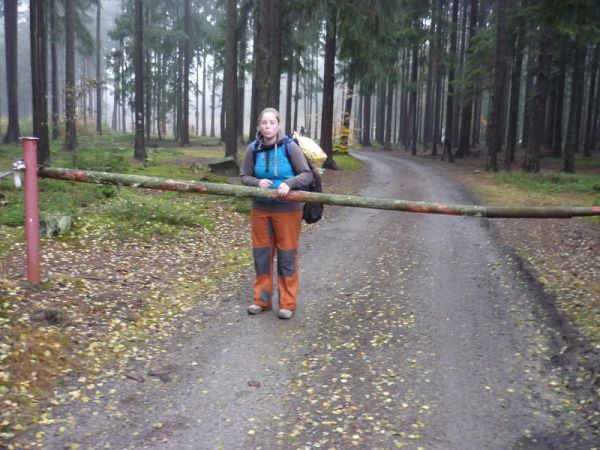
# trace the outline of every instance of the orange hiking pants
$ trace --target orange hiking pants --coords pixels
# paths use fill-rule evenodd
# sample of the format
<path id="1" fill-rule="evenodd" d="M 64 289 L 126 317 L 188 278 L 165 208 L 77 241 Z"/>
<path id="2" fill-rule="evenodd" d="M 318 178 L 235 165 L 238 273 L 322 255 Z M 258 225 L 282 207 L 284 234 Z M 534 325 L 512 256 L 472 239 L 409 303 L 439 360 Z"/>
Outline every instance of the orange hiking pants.
<path id="1" fill-rule="evenodd" d="M 273 263 L 276 252 L 277 258 L 279 300 L 279 307 L 294 311 L 296 307 L 296 299 L 299 285 L 298 262 L 298 244 L 301 226 L 302 210 L 287 212 L 271 212 L 252 209 L 251 216 L 253 251 L 256 275 L 254 283 L 254 303 L 264 307 L 271 307 L 272 303 L 273 281 Z"/>

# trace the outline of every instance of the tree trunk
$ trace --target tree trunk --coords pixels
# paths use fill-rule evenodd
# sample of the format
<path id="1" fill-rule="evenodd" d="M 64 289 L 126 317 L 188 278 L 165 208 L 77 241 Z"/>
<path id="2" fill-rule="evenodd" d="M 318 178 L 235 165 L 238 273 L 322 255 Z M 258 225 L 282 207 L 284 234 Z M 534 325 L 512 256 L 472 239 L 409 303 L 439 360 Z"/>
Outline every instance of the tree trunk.
<path id="1" fill-rule="evenodd" d="M 127 121 L 126 119 L 127 111 L 126 102 L 127 94 L 125 90 L 125 86 L 124 79 L 127 68 L 126 59 L 124 54 L 125 50 L 123 37 L 122 36 L 119 42 L 120 47 L 120 68 L 121 80 L 120 84 L 121 88 L 120 92 L 121 110 L 121 128 L 124 133 L 127 129 L 126 126 Z"/>
<path id="2" fill-rule="evenodd" d="M 153 62 L 147 47 L 144 49 L 145 54 L 144 62 L 144 95 L 145 101 L 144 105 L 145 109 L 144 111 L 145 115 L 145 134 L 146 140 L 150 140 L 152 125 L 153 103 L 152 101 L 153 93 L 152 72 Z M 145 27 L 149 27 L 149 18 L 147 14 Z"/>
<path id="3" fill-rule="evenodd" d="M 314 138 L 319 140 L 319 130 L 318 123 L 319 117 L 318 113 L 319 109 L 318 98 L 319 89 L 317 87 L 319 83 L 319 75 L 318 77 L 319 69 L 319 45 L 320 41 L 318 39 L 315 43 L 314 49 L 313 60 L 315 69 L 313 73 L 314 73 L 313 91 L 314 99 Z"/>
<path id="4" fill-rule="evenodd" d="M 459 142 L 456 156 L 461 158 L 470 155 L 471 142 L 470 144 L 473 110 L 473 99 L 476 94 L 472 83 L 464 88 L 464 103 L 461 112 L 460 128 L 459 137 Z M 470 0 L 470 6 L 468 32 L 468 43 L 466 53 L 465 64 L 471 63 L 473 48 L 473 40 L 476 33 L 478 13 L 478 6 L 479 0 Z"/>
<path id="5" fill-rule="evenodd" d="M 164 89 L 162 85 L 158 85 L 156 89 L 155 101 L 156 121 L 156 128 L 159 142 L 162 142 L 162 128 L 164 121 L 162 118 L 163 110 L 161 106 L 164 96 Z M 164 55 L 160 53 L 157 56 L 157 62 L 159 78 L 164 72 Z"/>
<path id="6" fill-rule="evenodd" d="M 550 130 L 554 129 L 556 122 L 556 111 L 557 97 L 556 93 L 557 81 L 558 75 L 553 71 L 551 71 L 547 102 L 546 121 L 544 129 L 549 131 L 545 133 L 544 142 L 543 140 L 542 149 L 547 150 L 552 148 L 553 144 L 553 134 Z"/>
<path id="7" fill-rule="evenodd" d="M 472 127 L 473 128 L 472 139 L 472 144 L 477 147 L 481 144 L 482 128 L 484 124 L 483 118 L 484 94 L 488 90 L 486 88 L 489 83 L 480 77 L 475 83 L 475 91 L 477 94 L 474 100 L 474 111 Z M 485 30 L 488 19 L 490 9 L 494 7 L 495 3 L 493 0 L 480 0 L 478 23 L 481 24 L 481 28 Z"/>
<path id="8" fill-rule="evenodd" d="M 206 101 L 207 93 L 206 80 L 207 76 L 206 71 L 207 66 L 206 63 L 207 56 L 205 52 L 203 55 L 203 60 L 202 93 L 202 108 L 201 112 L 202 118 L 202 129 L 201 136 L 207 136 L 206 119 Z"/>
<path id="9" fill-rule="evenodd" d="M 388 77 L 387 84 L 386 109 L 385 125 L 384 144 L 384 149 L 388 150 L 392 150 L 392 142 L 393 138 L 392 133 L 392 117 L 394 102 L 394 84 L 392 80 Z"/>
<path id="10" fill-rule="evenodd" d="M 250 101 L 251 99 L 250 107 L 248 137 L 249 135 L 249 141 L 253 141 L 256 137 L 257 129 L 258 112 L 256 103 L 257 99 L 255 85 L 256 87 L 255 71 L 256 73 L 256 64 L 253 60 L 252 66 L 253 68 L 251 85 L 252 87 Z M 251 56 L 254 61 L 259 50 L 258 41 L 258 22 L 259 24 L 258 16 L 259 12 L 258 1 L 254 1 L 253 12 L 254 17 L 252 31 L 253 29 L 252 40 L 253 44 Z M 306 106 L 304 109 L 306 115 Z"/>
<path id="11" fill-rule="evenodd" d="M 298 124 L 298 116 L 299 96 L 300 74 L 300 69 L 301 68 L 297 67 L 295 72 L 296 81 L 295 85 L 294 104 L 294 111 L 293 127 L 294 131 L 299 129 Z"/>
<path id="12" fill-rule="evenodd" d="M 134 61 L 135 83 L 135 137 L 134 158 L 140 162 L 145 162 L 147 157 L 145 145 L 145 141 L 144 90 L 144 46 L 143 23 L 144 14 L 143 9 L 143 0 L 135 0 L 135 42 Z"/>
<path id="13" fill-rule="evenodd" d="M 160 74 L 161 66 L 161 51 L 148 50 L 147 46 L 145 51 L 150 53 L 149 57 L 146 61 L 146 83 L 145 87 L 148 91 L 146 98 L 146 127 L 147 133 L 146 141 L 150 140 L 152 135 L 158 134 L 158 140 L 161 140 L 159 128 L 160 124 L 159 114 L 160 110 L 160 99 L 162 87 Z"/>
<path id="14" fill-rule="evenodd" d="M 112 130 L 116 131 L 118 126 L 119 98 L 119 85 L 118 76 L 119 78 L 118 66 L 115 71 L 115 75 L 113 83 L 113 91 L 114 89 L 113 98 L 113 107 L 111 125 Z"/>
<path id="15" fill-rule="evenodd" d="M 592 134 L 594 145 L 593 143 L 594 148 L 592 150 L 600 149 L 600 101 L 596 101 L 594 107 L 592 123 L 593 125 L 592 130 Z M 600 77 L 599 75 L 596 87 L 597 96 L 600 96 Z"/>
<path id="16" fill-rule="evenodd" d="M 434 80 L 435 96 L 433 112 L 432 137 L 432 156 L 438 156 L 438 145 L 440 141 L 440 137 L 442 101 L 442 94 L 443 74 L 441 62 L 442 42 L 442 30 L 441 28 L 444 5 L 445 0 L 438 0 L 437 7 L 433 13 L 433 17 L 436 23 L 435 28 L 436 32 L 435 45 L 435 51 L 436 53 L 434 62 L 435 82 Z"/>
<path id="17" fill-rule="evenodd" d="M 33 135 L 38 138 L 37 151 L 37 156 L 38 164 L 43 165 L 50 161 L 49 139 L 48 132 L 47 95 L 47 39 L 45 23 L 44 0 L 30 0 L 30 32 L 32 89 Z"/>
<path id="18" fill-rule="evenodd" d="M 519 104 L 521 85 L 522 68 L 525 33 L 525 23 L 521 19 L 517 25 L 516 36 L 516 41 L 513 47 L 514 57 L 511 78 L 509 117 L 505 162 L 507 169 L 515 159 L 515 151 L 517 139 L 517 132 L 519 112 Z"/>
<path id="19" fill-rule="evenodd" d="M 439 63 L 436 63 L 435 88 L 435 96 L 433 122 L 432 146 L 431 155 L 436 157 L 438 154 L 438 146 L 440 142 L 441 116 L 442 118 L 442 96 L 443 74 Z"/>
<path id="20" fill-rule="evenodd" d="M 78 92 L 76 96 L 78 100 L 76 108 L 79 112 L 84 124 L 84 129 L 87 129 L 87 108 L 86 104 L 87 94 L 87 89 L 85 85 L 80 82 Z M 82 56 L 81 73 L 80 81 L 87 79 L 87 67 L 88 61 L 86 56 Z M 77 78 L 75 81 L 75 85 L 77 85 Z M 77 70 L 77 67 L 74 69 Z"/>
<path id="21" fill-rule="evenodd" d="M 183 52 L 183 68 L 182 73 L 183 81 L 181 125 L 180 130 L 180 137 L 179 141 L 181 146 L 187 146 L 190 144 L 189 127 L 189 92 L 190 88 L 189 75 L 192 57 L 191 48 L 191 34 L 192 30 L 191 17 L 191 0 L 184 0 L 184 31 L 186 35 L 184 39 Z M 235 33 L 235 27 L 233 32 Z M 233 75 L 235 78 L 235 73 Z"/>
<path id="22" fill-rule="evenodd" d="M 423 122 L 423 140 L 424 148 L 428 148 L 432 141 L 433 119 L 434 91 L 434 68 L 433 57 L 429 51 L 428 57 L 427 80 L 427 86 L 425 92 L 426 97 L 425 100 L 425 108 Z"/>
<path id="23" fill-rule="evenodd" d="M 95 119 L 94 116 L 94 90 L 90 84 L 90 79 L 94 76 L 93 73 L 94 69 L 92 60 L 89 56 L 85 58 L 85 65 L 86 71 L 79 79 L 79 84 L 83 87 L 82 104 L 85 111 L 86 111 L 90 121 Z"/>
<path id="24" fill-rule="evenodd" d="M 480 143 L 482 120 L 483 88 L 483 80 L 478 80 L 475 84 L 475 92 L 477 93 L 474 100 L 473 108 L 474 110 L 473 115 L 472 132 L 471 137 L 471 141 L 474 146 L 478 146 Z"/>
<path id="25" fill-rule="evenodd" d="M 572 78 L 572 85 L 569 112 L 569 119 L 567 125 L 567 132 L 565 150 L 565 157 L 563 171 L 570 173 L 575 173 L 575 153 L 579 153 L 581 122 L 582 113 L 583 95 L 584 80 L 585 76 L 584 70 L 585 58 L 585 46 L 583 39 L 582 32 L 578 31 L 576 38 L 574 56 Z"/>
<path id="26" fill-rule="evenodd" d="M 410 85 L 411 68 L 410 55 L 410 51 L 408 48 L 403 51 L 403 63 L 402 78 L 404 82 L 401 111 L 401 123 L 402 125 L 400 135 L 405 150 L 408 151 L 410 144 L 410 137 L 411 131 L 410 121 L 411 117 L 410 104 L 412 89 Z"/>
<path id="27" fill-rule="evenodd" d="M 323 76 L 323 96 L 322 109 L 321 136 L 320 145 L 327 155 L 327 159 L 322 166 L 326 168 L 337 170 L 338 168 L 333 159 L 333 116 L 334 102 L 335 68 L 336 39 L 337 29 L 337 11 L 335 6 L 330 3 L 328 5 L 328 17 L 326 29 L 324 69 Z"/>
<path id="28" fill-rule="evenodd" d="M 356 140 L 362 145 L 362 129 L 363 125 L 362 123 L 363 119 L 364 101 L 364 94 L 362 85 L 360 85 L 359 92 L 359 98 L 358 109 L 355 113 L 354 130 L 354 135 Z"/>
<path id="29" fill-rule="evenodd" d="M 55 35 L 56 33 L 56 11 L 55 0 L 50 0 L 50 36 L 51 68 L 51 75 L 52 79 L 51 84 L 51 95 L 52 99 L 51 104 L 52 134 L 52 140 L 57 140 L 59 136 L 59 100 L 58 77 L 58 71 L 57 52 Z"/>
<path id="30" fill-rule="evenodd" d="M 65 69 L 65 104 L 66 122 L 65 139 L 63 147 L 66 150 L 75 151 L 77 147 L 76 118 L 76 101 L 77 97 L 75 89 L 75 27 L 76 23 L 75 16 L 75 0 L 66 0 L 65 5 L 65 24 L 66 34 L 65 38 L 66 46 L 65 60 L 66 64 Z"/>
<path id="31" fill-rule="evenodd" d="M 225 94 L 225 87 L 224 78 L 221 84 L 222 91 L 221 92 L 220 116 L 220 132 L 219 136 L 221 142 L 224 142 L 226 134 L 225 123 Z"/>
<path id="32" fill-rule="evenodd" d="M 424 108 L 424 98 L 425 100 L 424 91 L 427 86 L 423 83 L 419 83 L 418 86 L 417 108 L 416 133 L 416 140 L 417 144 L 423 144 L 423 124 L 424 116 L 423 112 Z M 419 70 L 418 79 L 424 79 L 426 70 L 424 65 L 420 63 Z"/>
<path id="33" fill-rule="evenodd" d="M 18 69 L 17 30 L 17 0 L 5 0 L 4 5 L 5 39 L 6 53 L 5 51 L 6 63 L 7 97 L 8 105 L 8 125 L 7 132 L 3 140 L 4 143 L 17 143 L 20 136 L 18 102 Z"/>
<path id="34" fill-rule="evenodd" d="M 292 102 L 293 82 L 294 62 L 294 53 L 292 49 L 289 55 L 287 67 L 286 86 L 285 118 L 285 125 L 284 130 L 287 135 L 292 135 Z"/>
<path id="35" fill-rule="evenodd" d="M 418 44 L 415 44 L 413 48 L 412 54 L 411 77 L 411 87 L 409 104 L 409 120 L 410 126 L 408 130 L 410 134 L 409 143 L 411 151 L 411 155 L 416 156 L 417 152 L 417 94 L 418 72 L 418 66 L 419 62 L 418 53 Z"/>
<path id="36" fill-rule="evenodd" d="M 449 66 L 446 109 L 446 122 L 445 129 L 443 160 L 447 155 L 450 162 L 454 162 L 454 156 L 452 150 L 452 140 L 454 101 L 454 97 L 455 89 L 454 84 L 456 60 L 457 42 L 457 33 L 459 0 L 453 0 L 452 20 L 450 42 L 450 52 L 449 56 L 451 60 Z"/>
<path id="37" fill-rule="evenodd" d="M 195 126 L 196 136 L 200 136 L 199 119 L 199 110 L 200 106 L 199 104 L 200 86 L 199 81 L 200 61 L 200 57 L 199 52 L 196 57 L 196 73 L 195 96 Z"/>
<path id="38" fill-rule="evenodd" d="M 236 158 L 238 137 L 237 128 L 237 97 L 238 93 L 237 48 L 237 9 L 236 0 L 227 0 L 226 5 L 227 25 L 225 55 L 224 91 L 225 127 L 225 156 Z"/>
<path id="39" fill-rule="evenodd" d="M 544 124 L 546 105 L 546 98 L 548 87 L 548 82 L 552 58 L 551 51 L 552 37 L 550 32 L 546 26 L 542 26 L 540 31 L 539 48 L 536 76 L 535 91 L 533 102 L 530 137 L 526 150 L 523 170 L 532 173 L 536 173 L 540 170 L 539 161 L 540 148 L 543 141 L 544 131 Z"/>
<path id="40" fill-rule="evenodd" d="M 341 151 L 344 152 L 348 152 L 349 143 L 350 127 L 350 123 L 352 110 L 352 106 L 354 93 L 354 77 L 350 74 L 346 90 L 346 94 L 343 117 L 340 143 Z"/>
<path id="41" fill-rule="evenodd" d="M 177 62 L 175 72 L 175 89 L 174 89 L 176 98 L 174 108 L 174 119 L 173 123 L 174 137 L 176 141 L 180 140 L 182 128 L 182 109 L 183 87 L 183 55 L 182 46 L 180 42 L 177 54 Z"/>
<path id="42" fill-rule="evenodd" d="M 534 50 L 532 45 L 528 46 L 527 57 L 526 79 L 525 88 L 525 99 L 524 114 L 522 130 L 522 137 L 521 148 L 527 148 L 529 144 L 529 135 L 532 123 L 532 119 L 534 106 L 534 89 L 535 65 Z"/>
<path id="43" fill-rule="evenodd" d="M 554 123 L 557 125 L 552 129 L 548 131 L 552 134 L 552 157 L 559 158 L 562 154 L 563 132 L 564 122 L 563 124 L 566 77 L 566 71 L 568 47 L 565 41 L 560 44 L 558 67 L 555 80 L 556 83 L 554 88 L 556 101 Z"/>
<path id="44" fill-rule="evenodd" d="M 211 103 L 211 118 L 210 133 L 210 137 L 215 137 L 215 121 L 216 99 L 216 86 L 217 82 L 215 58 L 213 56 L 212 77 Z"/>
<path id="45" fill-rule="evenodd" d="M 252 127 L 257 124 L 259 114 L 266 107 L 279 108 L 281 63 L 281 19 L 280 0 L 259 0 L 256 22 L 256 50 L 254 54 L 255 67 L 253 77 L 252 94 L 253 98 L 250 122 Z"/>
<path id="46" fill-rule="evenodd" d="M 238 66 L 237 95 L 237 99 L 238 103 L 237 108 L 238 110 L 237 121 L 238 142 L 243 145 L 244 141 L 244 120 L 245 98 L 245 69 L 247 45 L 247 37 L 245 21 L 242 19 L 240 22 L 240 27 L 239 31 L 241 36 L 239 41 Z"/>
<path id="47" fill-rule="evenodd" d="M 594 130 L 593 121 L 593 115 L 594 105 L 597 104 L 600 99 L 595 99 L 596 95 L 596 91 L 595 91 L 600 55 L 600 44 L 596 44 L 593 51 L 589 84 L 587 113 L 586 124 L 584 147 L 583 155 L 586 157 L 590 157 L 591 153 L 594 149 L 593 128 Z"/>
<path id="48" fill-rule="evenodd" d="M 506 93 L 507 53 L 508 48 L 507 43 L 507 26 L 508 0 L 498 0 L 496 32 L 496 51 L 494 69 L 494 77 L 492 98 L 488 133 L 490 137 L 489 141 L 487 169 L 496 172 L 498 169 L 498 155 L 502 151 L 503 135 L 504 108 Z"/>
<path id="49" fill-rule="evenodd" d="M 96 28 L 96 133 L 102 135 L 102 95 L 103 89 L 102 70 L 101 49 L 102 51 L 101 32 L 101 1 L 97 1 Z"/>
<path id="50" fill-rule="evenodd" d="M 384 144 L 385 117 L 386 93 L 386 84 L 385 80 L 380 80 L 378 84 L 376 100 L 377 104 L 377 109 L 375 131 L 375 139 L 380 145 Z"/>
<path id="51" fill-rule="evenodd" d="M 310 96 L 311 94 L 310 89 L 308 85 L 308 76 L 306 73 L 303 78 L 304 106 L 304 118 L 307 136 L 311 136 L 311 121 L 310 110 L 312 103 L 310 100 Z"/>
<path id="52" fill-rule="evenodd" d="M 112 129 L 116 132 L 119 128 L 120 121 L 119 111 L 119 107 L 121 103 L 120 98 L 120 90 L 119 83 L 121 63 L 115 62 L 115 75 L 113 81 L 113 88 L 114 92 L 113 97 L 113 104 Z M 117 52 L 113 53 L 116 60 Z"/>
<path id="53" fill-rule="evenodd" d="M 371 131 L 370 125 L 371 123 L 371 111 L 372 95 L 372 91 L 369 89 L 364 96 L 364 101 L 362 130 L 363 130 L 361 142 L 363 146 L 370 147 L 371 145 L 370 135 Z"/>
<path id="54" fill-rule="evenodd" d="M 466 153 L 459 151 L 460 128 L 462 116 L 463 105 L 465 101 L 465 95 L 466 87 L 460 83 L 454 88 L 453 116 L 452 147 L 457 149 L 454 155 L 456 159 L 457 157 L 463 158 Z M 463 72 L 464 68 L 467 45 L 466 41 L 468 25 L 468 13 L 469 5 L 467 0 L 463 0 L 462 9 L 459 13 L 459 20 L 457 24 L 457 36 L 458 42 L 456 70 L 460 77 Z M 460 37 L 458 34 L 458 30 L 460 30 Z"/>
<path id="55" fill-rule="evenodd" d="M 95 118 L 94 112 L 95 108 L 95 89 L 93 89 L 91 85 L 86 89 L 87 93 L 87 97 L 88 105 L 87 103 L 88 112 L 90 119 Z M 92 77 L 93 64 L 91 58 L 88 58 L 89 68 L 90 66 L 90 72 L 87 79 L 80 80 L 84 83 L 89 83 L 88 79 Z"/>

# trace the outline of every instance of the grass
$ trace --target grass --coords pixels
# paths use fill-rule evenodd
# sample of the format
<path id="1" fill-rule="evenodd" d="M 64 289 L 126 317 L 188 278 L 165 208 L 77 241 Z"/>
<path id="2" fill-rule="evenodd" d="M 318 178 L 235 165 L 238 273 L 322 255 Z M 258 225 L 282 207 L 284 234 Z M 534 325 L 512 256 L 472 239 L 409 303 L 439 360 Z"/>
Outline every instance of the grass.
<path id="1" fill-rule="evenodd" d="M 221 144 L 221 140 L 220 139 L 216 137 L 204 136 L 197 136 L 199 137 L 194 137 L 190 138 L 190 145 L 211 146 L 216 146 Z"/>
<path id="2" fill-rule="evenodd" d="M 197 199 L 193 196 L 174 193 L 161 193 L 154 195 L 142 196 L 128 188 L 117 201 L 109 205 L 102 214 L 110 221 L 117 235 L 122 238 L 146 238 L 152 235 L 157 234 L 176 236 L 180 227 L 201 227 L 210 230 L 214 229 L 214 222 L 206 216 L 206 207 L 202 199 Z"/>
<path id="3" fill-rule="evenodd" d="M 587 174 L 570 174 L 557 172 L 551 173 L 526 174 L 513 172 L 502 172 L 494 175 L 494 180 L 499 192 L 512 197 L 519 203 L 525 202 L 534 204 L 576 206 L 585 206 L 600 205 L 600 176 Z M 600 217 L 587 218 L 595 224 L 600 224 Z"/>
<path id="4" fill-rule="evenodd" d="M 116 188 L 111 186 L 101 186 L 52 180 L 39 180 L 39 199 L 40 213 L 59 212 L 76 215 L 79 208 L 85 207 L 116 195 Z M 0 224 L 9 227 L 21 227 L 24 223 L 24 198 L 21 190 L 15 190 L 12 181 L 5 180 L 0 182 Z"/>
<path id="5" fill-rule="evenodd" d="M 359 160 L 348 154 L 334 154 L 334 160 L 338 166 L 342 170 L 351 170 L 349 171 L 358 170 L 364 165 L 359 161 Z"/>
<path id="6" fill-rule="evenodd" d="M 583 170 L 600 169 L 600 158 L 586 157 L 576 155 L 575 163 L 576 171 Z M 564 158 L 556 158 L 546 157 L 541 159 L 541 164 L 544 166 L 552 169 L 558 171 L 562 170 L 564 163 Z"/>
<path id="7" fill-rule="evenodd" d="M 596 175 L 557 173 L 546 173 L 528 174 L 513 172 L 499 172 L 494 178 L 499 184 L 516 186 L 527 191 L 550 195 L 552 194 L 565 192 L 594 194 L 600 192 L 600 176 Z"/>
<path id="8" fill-rule="evenodd" d="M 250 215 L 251 211 L 252 200 L 250 198 L 238 197 L 221 197 L 222 202 L 231 204 L 234 210 L 239 213 L 247 215 Z"/>
<path id="9" fill-rule="evenodd" d="M 77 215 L 79 208 L 85 207 L 116 195 L 117 189 L 112 186 L 101 186 L 52 180 L 39 180 L 39 205 L 41 214 L 53 212 L 59 212 Z M 12 183 L 5 180 L 0 182 L 0 224 L 9 227 L 21 227 L 24 223 L 24 200 L 22 191 L 13 189 Z"/>
<path id="10" fill-rule="evenodd" d="M 194 174 L 189 163 L 178 163 L 176 158 L 215 158 L 223 156 L 223 149 L 185 149 L 174 147 L 174 141 L 163 142 L 164 146 L 148 146 L 148 161 L 143 165 L 133 159 L 132 138 L 130 134 L 117 133 L 109 131 L 100 136 L 83 127 L 78 134 L 79 147 L 75 154 L 61 150 L 62 141 L 51 141 L 51 165 L 55 167 L 78 168 L 83 170 L 126 173 L 169 178 L 209 180 L 215 182 L 226 182 L 225 178 L 213 176 L 201 168 Z M 100 186 L 51 180 L 40 180 L 40 212 L 62 212 L 77 215 L 80 208 L 103 202 L 108 199 L 119 196 L 118 189 L 112 186 Z M 0 179 L 0 226 L 22 227 L 24 220 L 23 192 L 15 190 L 12 178 Z M 154 224 L 161 223 L 170 226 L 175 226 L 175 213 L 181 214 L 183 223 L 195 223 L 185 211 L 173 209 L 173 214 L 169 214 L 166 207 L 162 209 L 160 202 L 149 222 Z M 0 170 L 8 169 L 12 166 L 12 162 L 21 157 L 20 145 L 0 145 Z M 125 214 L 119 219 L 125 226 L 138 226 L 140 222 L 148 218 L 138 212 L 138 216 Z M 217 138 L 201 137 L 193 140 L 194 145 L 215 146 L 218 142 Z M 153 210 L 147 198 L 143 207 L 149 210 Z M 4 245 L 0 239 L 0 252 Z M 116 215 L 114 207 L 111 212 Z"/>
<path id="11" fill-rule="evenodd" d="M 494 173 L 484 172 L 468 175 L 470 187 L 487 202 L 498 205 L 523 205 L 564 206 L 590 206 L 600 204 L 600 176 L 588 174 L 569 174 L 557 172 L 544 172 L 536 174 L 529 174 L 515 171 Z M 591 219 L 595 222 L 600 223 L 599 217 Z"/>

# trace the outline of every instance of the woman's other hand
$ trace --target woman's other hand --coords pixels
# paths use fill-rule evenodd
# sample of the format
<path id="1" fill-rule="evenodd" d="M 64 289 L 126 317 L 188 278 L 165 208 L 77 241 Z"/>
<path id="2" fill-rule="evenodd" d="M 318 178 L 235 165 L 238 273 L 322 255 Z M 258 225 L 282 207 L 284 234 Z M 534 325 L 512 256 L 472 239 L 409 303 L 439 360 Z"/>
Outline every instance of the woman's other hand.
<path id="1" fill-rule="evenodd" d="M 282 182 L 277 189 L 278 195 L 282 196 L 286 196 L 290 191 L 290 189 L 288 185 L 284 182 Z"/>
<path id="2" fill-rule="evenodd" d="M 261 179 L 259 182 L 259 187 L 265 189 L 269 188 L 273 183 L 273 181 L 268 179 Z M 289 191 L 289 188 L 288 189 Z"/>

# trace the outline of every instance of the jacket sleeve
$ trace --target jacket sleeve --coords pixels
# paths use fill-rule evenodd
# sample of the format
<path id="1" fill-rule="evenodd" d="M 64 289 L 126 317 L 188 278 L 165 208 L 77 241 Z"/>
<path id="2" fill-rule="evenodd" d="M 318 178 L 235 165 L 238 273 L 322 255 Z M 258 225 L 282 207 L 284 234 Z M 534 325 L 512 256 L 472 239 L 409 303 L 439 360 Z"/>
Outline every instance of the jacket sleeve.
<path id="1" fill-rule="evenodd" d="M 260 179 L 255 176 L 254 159 L 252 146 L 248 146 L 246 149 L 243 162 L 241 169 L 241 180 L 243 185 L 258 187 Z"/>
<path id="2" fill-rule="evenodd" d="M 291 189 L 297 189 L 308 186 L 313 181 L 313 173 L 303 153 L 298 144 L 291 142 L 289 148 L 290 160 L 296 176 L 286 179 L 285 182 Z"/>

